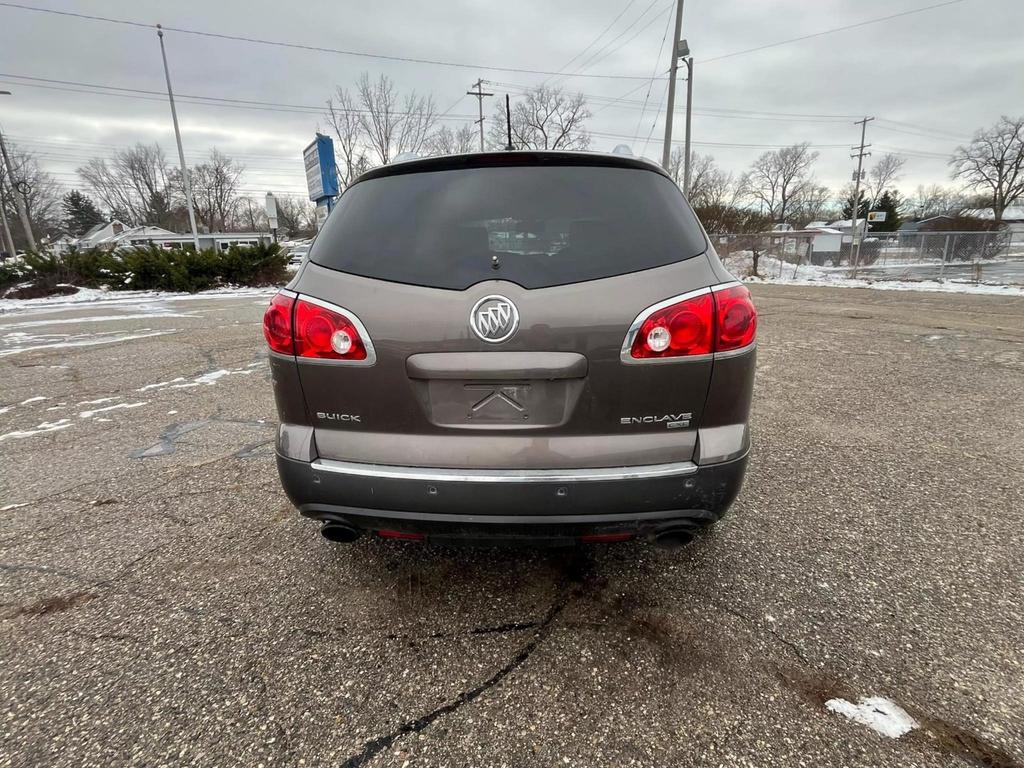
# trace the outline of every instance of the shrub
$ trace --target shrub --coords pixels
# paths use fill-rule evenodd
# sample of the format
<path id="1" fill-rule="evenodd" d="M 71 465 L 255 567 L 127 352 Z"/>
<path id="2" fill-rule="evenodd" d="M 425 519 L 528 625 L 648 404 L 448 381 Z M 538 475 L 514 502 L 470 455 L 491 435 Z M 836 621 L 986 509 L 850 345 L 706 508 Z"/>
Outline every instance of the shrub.
<path id="1" fill-rule="evenodd" d="M 29 282 L 32 296 L 58 292 L 58 285 L 69 284 L 80 287 L 107 287 L 112 290 L 162 290 L 182 292 L 196 292 L 221 286 L 240 285 L 278 285 L 286 280 L 287 258 L 276 244 L 254 246 L 233 246 L 223 253 L 214 250 L 196 251 L 190 248 L 163 249 L 155 246 L 139 247 L 113 252 L 94 250 L 70 253 L 62 257 L 49 254 L 27 254 L 22 262 L 14 264 L 0 264 L 0 291 L 5 291 L 16 285 Z"/>

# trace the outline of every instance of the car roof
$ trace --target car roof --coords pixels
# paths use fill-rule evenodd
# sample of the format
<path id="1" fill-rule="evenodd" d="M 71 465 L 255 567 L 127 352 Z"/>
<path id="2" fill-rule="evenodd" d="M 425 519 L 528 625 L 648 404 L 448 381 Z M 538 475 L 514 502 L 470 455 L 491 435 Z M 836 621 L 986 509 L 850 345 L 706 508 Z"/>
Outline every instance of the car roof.
<path id="1" fill-rule="evenodd" d="M 570 151 L 532 150 L 515 150 L 509 151 L 480 152 L 419 158 L 382 165 L 365 172 L 356 179 L 353 184 L 372 179 L 415 173 L 495 167 L 572 166 L 607 167 L 635 169 L 655 172 L 667 178 L 671 178 L 660 166 L 648 160 L 632 156 L 606 153 Z"/>

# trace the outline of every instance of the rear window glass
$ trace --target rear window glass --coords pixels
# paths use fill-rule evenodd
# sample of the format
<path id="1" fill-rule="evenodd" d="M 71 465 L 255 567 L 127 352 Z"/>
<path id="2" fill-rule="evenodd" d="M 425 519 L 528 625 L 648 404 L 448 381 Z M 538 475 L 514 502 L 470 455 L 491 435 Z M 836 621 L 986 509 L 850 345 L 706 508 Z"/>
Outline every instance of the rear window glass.
<path id="1" fill-rule="evenodd" d="M 703 233 L 677 187 L 670 180 L 654 172 L 613 167 L 547 166 L 480 168 L 414 173 L 371 179 L 354 185 L 342 195 L 311 249 L 310 259 L 317 264 L 360 276 L 445 289 L 464 289 L 483 280 L 504 279 L 531 289 L 596 279 L 660 266 L 698 255 L 706 249 Z"/>

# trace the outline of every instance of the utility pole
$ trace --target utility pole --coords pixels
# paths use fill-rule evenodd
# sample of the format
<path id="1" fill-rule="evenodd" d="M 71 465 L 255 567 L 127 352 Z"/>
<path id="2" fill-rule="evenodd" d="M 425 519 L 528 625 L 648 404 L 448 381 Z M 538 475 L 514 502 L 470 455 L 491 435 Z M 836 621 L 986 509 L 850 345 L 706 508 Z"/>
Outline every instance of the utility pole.
<path id="1" fill-rule="evenodd" d="M 0 129 L 0 152 L 6 171 L 6 178 L 11 188 L 22 225 L 24 230 L 29 251 L 36 251 L 36 245 L 27 211 L 27 207 L 23 191 L 15 180 L 12 166 L 3 137 L 2 129 Z M 4 224 L 11 250 L 11 255 L 14 255 L 13 239 L 5 217 Z M 12 95 L 8 90 L 0 91 L 0 95 Z"/>
<path id="2" fill-rule="evenodd" d="M 667 111 L 662 163 L 663 168 L 667 171 L 669 167 L 676 82 L 679 59 L 681 55 L 679 46 L 682 26 L 682 19 L 684 0 L 677 0 L 676 16 L 674 30 L 674 35 L 671 46 L 671 62 L 669 82 Z"/>
<path id="3" fill-rule="evenodd" d="M 0 185 L 0 218 L 4 231 L 5 249 L 10 257 L 14 258 L 15 252 L 15 248 L 9 222 L 6 215 L 6 196 L 4 190 L 3 185 Z"/>
<path id="4" fill-rule="evenodd" d="M 852 208 L 851 251 L 851 261 L 852 267 L 851 276 L 855 278 L 859 264 L 860 240 L 857 232 L 860 197 L 860 191 L 863 163 L 864 158 L 872 154 L 864 150 L 871 145 L 865 143 L 867 123 L 875 119 L 867 116 L 861 120 L 854 123 L 856 125 L 860 124 L 862 129 L 859 147 L 853 147 L 854 153 L 849 156 L 858 160 L 857 170 L 854 177 L 855 185 Z"/>
<path id="5" fill-rule="evenodd" d="M 484 129 L 483 98 L 495 95 L 490 92 L 484 92 L 482 89 L 483 79 L 478 79 L 476 83 L 472 86 L 475 90 L 466 91 L 467 95 L 472 95 L 477 97 L 478 101 L 479 118 L 476 122 L 479 127 L 480 151 L 484 152 Z"/>
<path id="6" fill-rule="evenodd" d="M 172 119 L 175 134 L 189 219 L 195 250 L 199 251 L 199 241 L 195 218 L 190 181 L 182 144 L 169 72 L 163 37 L 163 33 L 161 25 L 157 23 L 158 35 L 166 81 Z"/>
<path id="7" fill-rule="evenodd" d="M 691 123 L 692 101 L 693 66 L 693 57 L 689 56 L 685 59 L 687 67 L 687 89 L 686 112 L 685 131 L 684 154 L 684 184 L 683 188 L 684 196 L 688 199 L 690 190 L 691 172 Z"/>

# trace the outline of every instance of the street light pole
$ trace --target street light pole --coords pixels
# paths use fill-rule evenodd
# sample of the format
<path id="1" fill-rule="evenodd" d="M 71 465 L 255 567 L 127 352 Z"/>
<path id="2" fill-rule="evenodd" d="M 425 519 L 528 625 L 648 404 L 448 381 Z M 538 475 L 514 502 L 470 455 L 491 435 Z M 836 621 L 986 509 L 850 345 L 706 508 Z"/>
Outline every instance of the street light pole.
<path id="1" fill-rule="evenodd" d="M 11 163 L 3 137 L 2 129 L 0 129 L 0 151 L 6 171 L 7 178 L 11 188 L 25 235 L 29 251 L 36 251 L 36 244 L 27 211 L 27 206 L 21 189 L 14 179 L 13 167 Z M 13 256 L 14 252 L 13 240 L 5 218 L 4 222 Z M 11 95 L 10 91 L 0 91 L 0 95 Z"/>
<path id="2" fill-rule="evenodd" d="M 684 184 L 683 189 L 684 195 L 688 198 L 690 190 L 691 172 L 691 125 L 692 103 L 693 63 L 693 57 L 691 55 L 685 59 L 687 67 L 687 89 L 686 112 L 685 131 L 684 154 Z"/>
<path id="3" fill-rule="evenodd" d="M 686 54 L 680 54 L 680 42 L 681 28 L 684 0 L 677 0 L 677 4 L 674 33 L 671 48 L 671 61 L 666 118 L 665 135 L 663 148 L 662 167 L 668 171 L 670 156 L 676 81 L 679 57 Z"/>
<path id="4" fill-rule="evenodd" d="M 195 218 L 190 181 L 182 144 L 167 60 L 163 38 L 163 33 L 161 25 L 157 23 L 158 35 L 166 81 L 172 119 L 175 134 L 189 219 L 195 250 L 199 252 L 199 241 Z"/>

